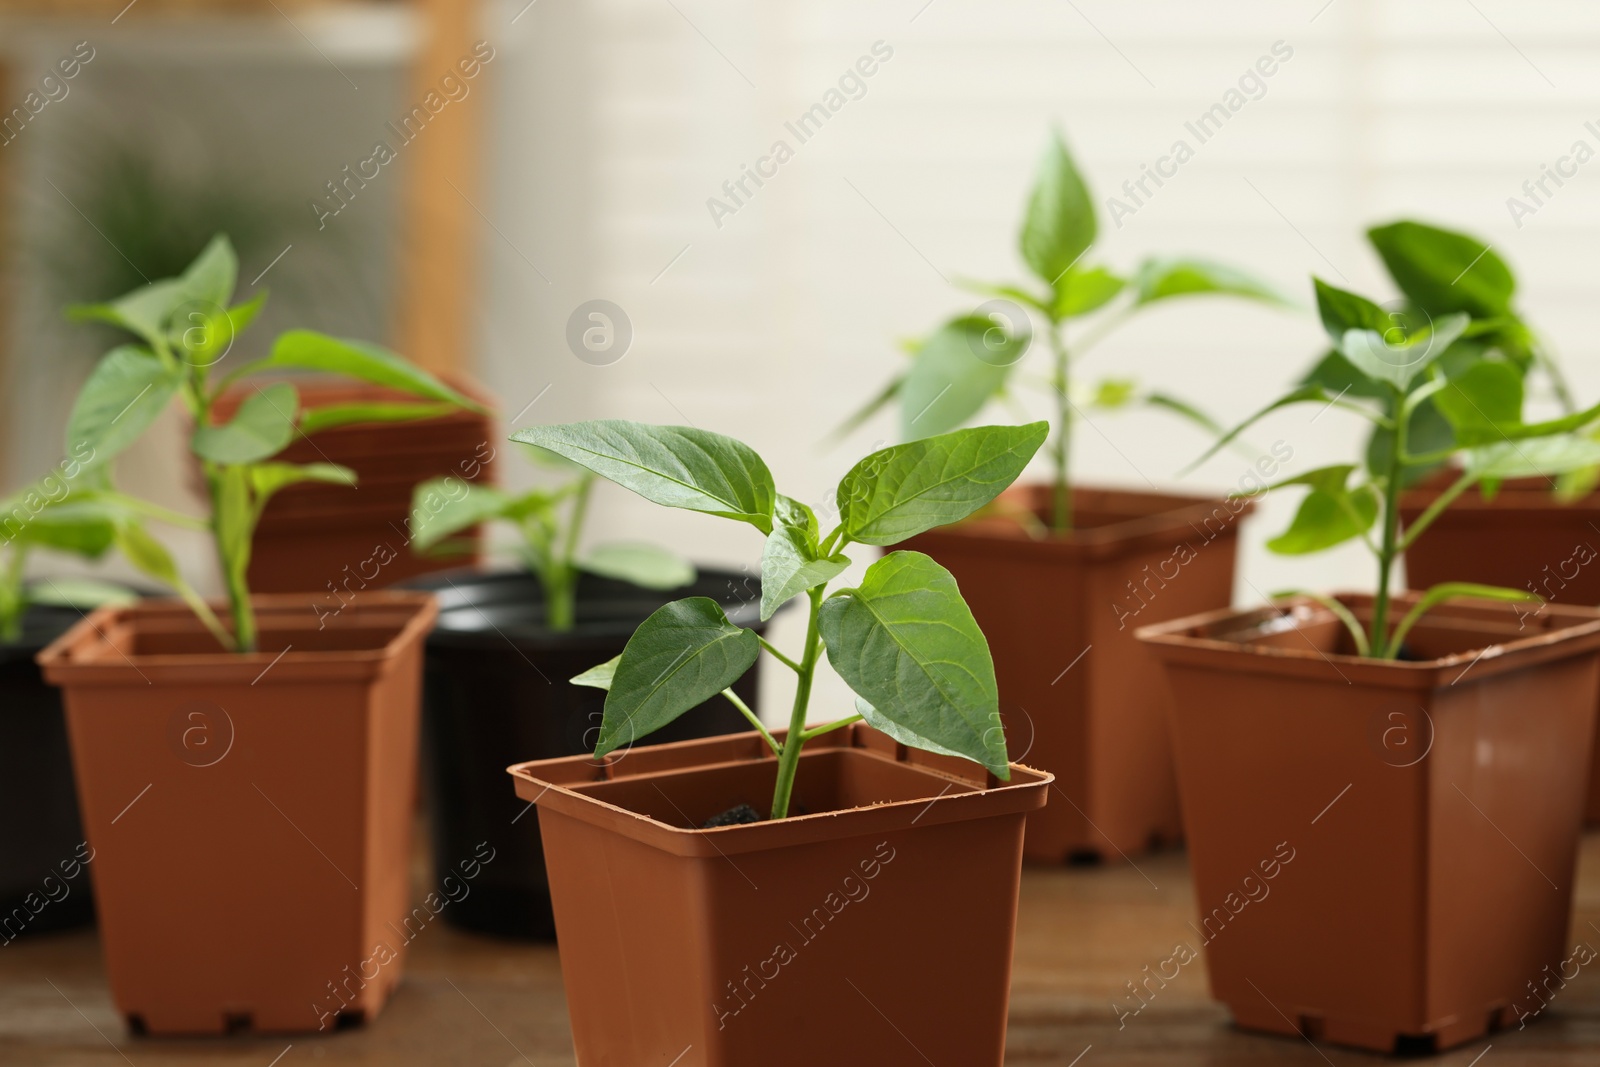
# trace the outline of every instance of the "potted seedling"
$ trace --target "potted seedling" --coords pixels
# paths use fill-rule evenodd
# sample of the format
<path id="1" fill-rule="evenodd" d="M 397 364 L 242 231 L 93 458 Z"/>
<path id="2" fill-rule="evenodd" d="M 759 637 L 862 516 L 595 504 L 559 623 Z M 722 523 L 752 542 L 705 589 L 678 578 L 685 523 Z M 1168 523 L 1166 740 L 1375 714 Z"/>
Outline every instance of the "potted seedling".
<path id="1" fill-rule="evenodd" d="M 441 616 L 427 642 L 424 696 L 425 765 L 430 773 L 435 860 L 442 870 L 487 841 L 498 856 L 476 881 L 471 894 L 443 913 L 454 925 L 494 934 L 551 939 L 555 931 L 538 825 L 498 775 L 515 758 L 551 758 L 591 751 L 602 724 L 603 692 L 568 685 L 565 680 L 595 663 L 617 656 L 641 621 L 675 596 L 698 595 L 716 600 L 733 623 L 762 632 L 759 581 L 730 571 L 700 570 L 665 549 L 646 543 L 604 543 L 580 550 L 596 474 L 552 453 L 521 445 L 550 474 L 539 487 L 519 493 L 443 477 L 417 487 L 410 530 L 412 548 L 448 559 L 463 532 L 487 524 L 511 531 L 519 568 L 484 572 L 452 570 L 410 584 L 436 592 Z M 686 713 L 650 738 L 654 743 L 742 731 L 747 722 L 727 701 L 719 697 Z M 736 693 L 755 708 L 758 672 L 753 670 L 737 683 Z"/>
<path id="2" fill-rule="evenodd" d="M 1318 281 L 1315 288 L 1322 321 L 1360 388 L 1341 392 L 1304 383 L 1251 418 L 1297 404 L 1333 405 L 1357 414 L 1388 436 L 1361 464 L 1337 464 L 1287 478 L 1277 485 L 1305 491 L 1293 521 L 1267 547 L 1300 556 L 1359 539 L 1378 560 L 1374 594 L 1294 591 L 1267 608 L 1220 611 L 1140 629 L 1139 636 L 1163 662 L 1174 698 L 1174 746 L 1212 990 L 1242 1026 L 1387 1051 L 1415 1051 L 1453 1046 L 1538 1011 L 1531 990 L 1563 962 L 1600 667 L 1600 611 L 1540 602 L 1525 590 L 1453 582 L 1399 593 L 1396 564 L 1453 500 L 1473 487 L 1516 477 L 1555 476 L 1600 462 L 1600 445 L 1572 432 L 1600 414 L 1596 409 L 1540 423 L 1522 421 L 1522 372 L 1497 352 L 1453 344 L 1494 326 L 1455 312 L 1410 329 L 1374 303 Z M 1408 468 L 1454 463 L 1453 480 L 1428 510 L 1406 527 L 1397 505 Z M 1429 400 L 1451 427 L 1450 443 L 1412 440 L 1413 414 Z"/>
<path id="3" fill-rule="evenodd" d="M 162 280 L 79 314 L 115 324 L 138 338 L 105 354 L 79 393 L 67 429 L 67 455 L 87 455 L 80 477 L 94 487 L 88 497 L 113 517 L 113 541 L 134 567 L 177 591 L 184 600 L 97 609 L 39 656 L 47 679 L 62 687 L 84 824 L 95 855 L 96 897 L 113 999 L 135 1032 L 314 1031 L 341 1014 L 360 1019 L 374 1014 L 398 981 L 404 944 L 396 932 L 407 919 L 409 851 L 423 640 L 437 609 L 427 594 L 364 592 L 335 618 L 318 618 L 304 596 L 252 596 L 246 580 L 255 523 L 274 492 L 305 479 L 348 484 L 351 472 L 331 465 L 293 465 L 275 458 L 307 424 L 293 384 L 269 380 L 224 423 L 213 418 L 217 397 L 245 376 L 290 371 L 340 374 L 405 390 L 427 401 L 466 404 L 467 400 L 387 350 L 304 331 L 283 333 L 263 359 L 247 362 L 231 350 L 264 298 L 235 305 L 236 260 L 220 237 L 179 278 Z M 188 447 L 200 461 L 210 506 L 202 517 L 185 519 L 108 487 L 111 463 L 176 400 L 194 421 Z M 187 525 L 210 540 L 227 595 L 217 608 L 200 598 L 145 523 L 153 518 Z M 380 417 L 359 405 L 316 414 L 321 425 Z"/>
<path id="4" fill-rule="evenodd" d="M 1045 424 L 963 430 L 875 452 L 855 466 L 837 487 L 838 526 L 824 535 L 812 508 L 778 492 L 762 458 L 739 441 L 696 429 L 604 421 L 533 428 L 513 436 L 573 460 L 652 501 L 749 523 L 764 536 L 761 615 L 798 597 L 809 620 L 802 648 L 788 655 L 729 619 L 715 599 L 692 597 L 667 603 L 644 620 L 618 656 L 572 680 L 608 691 L 594 754 L 513 766 L 517 795 L 538 805 L 577 1057 L 586 1064 L 742 1064 L 901 1063 L 915 1047 L 969 1067 L 1000 1067 L 1002 1056 L 1024 816 L 1044 803 L 1050 776 L 1008 762 L 989 648 L 950 573 L 923 553 L 895 550 L 872 563 L 857 586 L 828 590 L 850 564 L 849 544 L 886 546 L 976 511 L 1012 482 L 1046 437 Z M 732 688 L 764 651 L 796 676 L 787 731 L 768 731 Z M 719 693 L 748 717 L 754 731 L 734 737 L 625 749 Z M 811 726 L 813 681 L 824 654 L 858 699 Z"/>
<path id="5" fill-rule="evenodd" d="M 69 456 L 54 470 L 26 488 L 0 500 L 0 708 L 4 708 L 5 740 L 0 746 L 0 808 L 23 815 L 0 821 L 0 944 L 22 935 L 64 928 L 88 921 L 94 915 L 85 860 L 90 858 L 78 813 L 65 722 L 58 692 L 46 684 L 34 660 L 37 653 L 81 617 L 80 612 L 105 603 L 129 603 L 135 598 L 126 588 L 88 579 L 58 577 L 27 581 L 28 561 L 40 550 L 92 560 L 102 557 L 112 545 L 112 524 L 97 509 L 74 500 L 74 485 L 82 460 Z"/>
<path id="6" fill-rule="evenodd" d="M 1026 353 L 1042 346 L 1050 362 L 1041 383 L 1053 409 L 1049 482 L 1015 487 L 975 520 L 928 533 L 909 545 L 938 559 L 960 579 L 979 623 L 993 640 L 1007 726 L 1030 760 L 1058 775 L 1059 802 L 1031 817 L 1026 854 L 1039 862 L 1123 856 L 1177 838 L 1181 828 L 1159 675 L 1131 633 L 1136 626 L 1227 604 L 1231 600 L 1238 520 L 1248 503 L 1156 492 L 1078 486 L 1071 477 L 1072 440 L 1092 413 L 1153 406 L 1217 430 L 1196 408 L 1167 394 L 1145 390 L 1126 376 L 1083 382 L 1077 366 L 1105 338 L 1146 312 L 1186 296 L 1215 294 L 1280 305 L 1272 289 L 1231 267 L 1192 258 L 1149 258 L 1125 276 L 1098 262 L 1094 198 L 1058 133 L 1046 147 L 1018 236 L 1021 257 L 1036 279 L 1020 285 L 976 285 L 991 301 L 947 322 L 915 348 L 909 366 L 861 414 L 898 401 L 901 431 L 908 438 L 946 431 L 971 419 L 1019 379 Z M 1260 475 L 1271 477 L 1283 457 L 1275 453 L 1255 459 Z"/>

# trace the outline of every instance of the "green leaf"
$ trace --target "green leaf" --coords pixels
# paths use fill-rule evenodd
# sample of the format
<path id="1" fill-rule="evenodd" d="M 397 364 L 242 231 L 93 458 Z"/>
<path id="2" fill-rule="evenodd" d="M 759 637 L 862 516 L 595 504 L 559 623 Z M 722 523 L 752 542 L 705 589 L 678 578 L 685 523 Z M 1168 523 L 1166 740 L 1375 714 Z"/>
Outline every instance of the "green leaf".
<path id="1" fill-rule="evenodd" d="M 1270 488 L 1274 489 L 1297 484 L 1307 485 L 1311 490 L 1303 500 L 1289 528 L 1283 533 L 1267 542 L 1268 549 L 1283 556 L 1314 553 L 1359 536 L 1372 528 L 1378 514 L 1379 496 L 1370 483 L 1349 490 L 1346 484 L 1354 465 L 1336 465 L 1312 471 L 1280 482 Z"/>
<path id="2" fill-rule="evenodd" d="M 1273 288 L 1245 272 L 1227 265 L 1194 258 L 1154 258 L 1144 262 L 1134 276 L 1135 306 L 1142 306 L 1173 297 L 1208 294 L 1231 295 L 1277 305 L 1287 305 L 1288 301 Z"/>
<path id="3" fill-rule="evenodd" d="M 587 670 L 569 679 L 569 684 L 591 687 L 609 691 L 612 686 L 617 668 L 622 658 L 621 654 L 611 659 Z"/>
<path id="4" fill-rule="evenodd" d="M 1407 429 L 1407 450 L 1412 455 L 1421 455 L 1456 448 L 1456 440 L 1453 428 L 1434 403 L 1436 396 L 1424 399 L 1412 412 Z M 1368 441 L 1364 457 L 1367 469 L 1375 478 L 1387 478 L 1392 461 L 1394 434 L 1389 427 L 1375 425 Z M 1402 469 L 1402 486 L 1414 485 L 1440 466 L 1436 464 L 1409 464 Z M 1394 406 L 1391 402 L 1385 406 L 1392 416 Z"/>
<path id="5" fill-rule="evenodd" d="M 398 403 L 354 403 L 338 405 L 330 405 L 305 411 L 301 414 L 299 430 L 308 436 L 323 430 L 354 424 L 398 422 L 428 419 L 448 414 L 456 409 L 455 405 L 446 403 L 416 404 Z"/>
<path id="6" fill-rule="evenodd" d="M 136 569 L 174 590 L 213 634 L 224 648 L 231 649 L 235 647 L 234 639 L 222 626 L 204 600 L 183 578 L 169 551 L 136 520 L 124 519 L 117 524 L 115 543 L 120 553 Z"/>
<path id="7" fill-rule="evenodd" d="M 639 741 L 734 684 L 755 663 L 761 646 L 755 633 L 731 624 L 718 603 L 703 596 L 671 602 L 650 615 L 631 636 L 616 666 L 595 751 L 597 760 L 621 745 Z"/>
<path id="8" fill-rule="evenodd" d="M 658 504 L 692 510 L 748 522 L 770 534 L 776 489 L 767 466 L 751 448 L 732 438 L 689 427 L 658 426 L 623 420 L 603 420 L 523 429 L 511 435 L 513 440 L 549 449 Z"/>
<path id="9" fill-rule="evenodd" d="M 35 512 L 23 501 L 30 497 L 49 500 L 41 487 L 29 488 L 0 502 L 0 520 L 7 520 L 0 527 L 5 539 L 91 558 L 98 558 L 111 548 L 116 530 L 105 510 L 92 504 L 73 501 L 50 502 Z M 19 506 L 26 513 L 32 512 L 31 517 L 18 524 L 12 517 Z"/>
<path id="10" fill-rule="evenodd" d="M 1376 399 L 1388 404 L 1392 397 L 1392 390 L 1382 383 L 1373 381 L 1359 371 L 1336 349 L 1327 351 L 1298 384 L 1304 386 L 1320 386 L 1330 396 L 1342 396 L 1355 399 Z"/>
<path id="11" fill-rule="evenodd" d="M 1483 242 L 1467 235 L 1407 220 L 1368 229 L 1368 237 L 1397 285 L 1413 302 L 1434 316 L 1462 311 L 1480 319 L 1508 315 L 1516 284 L 1509 266 Z"/>
<path id="12" fill-rule="evenodd" d="M 688 585 L 696 579 L 696 568 L 675 554 L 654 545 L 643 543 L 610 543 L 596 546 L 588 552 L 579 564 L 582 569 L 601 576 L 627 582 L 651 590 L 672 590 Z"/>
<path id="13" fill-rule="evenodd" d="M 174 312 L 191 298 L 181 279 L 164 279 L 146 285 L 108 303 L 95 305 L 76 305 L 68 309 L 68 317 L 75 321 L 97 321 L 118 327 L 134 334 L 153 347 L 165 344 L 168 324 Z"/>
<path id="14" fill-rule="evenodd" d="M 83 464 L 86 470 L 105 464 L 134 443 L 166 408 L 182 382 L 181 369 L 169 367 L 145 350 L 131 346 L 119 346 L 103 356 L 78 394 L 68 422 L 66 438 L 67 454 L 78 456 L 85 447 L 91 452 Z"/>
<path id="15" fill-rule="evenodd" d="M 231 301 L 237 282 L 237 256 L 228 238 L 223 235 L 216 235 L 180 278 L 187 299 L 203 301 L 224 309 Z"/>
<path id="16" fill-rule="evenodd" d="M 888 554 L 869 567 L 859 589 L 841 591 L 824 602 L 818 623 L 833 667 L 873 711 L 857 706 L 870 723 L 902 742 L 924 750 L 964 757 L 979 763 L 1003 780 L 1009 777 L 1006 746 L 998 708 L 998 692 L 989 647 L 949 572 L 925 554 L 901 551 Z"/>
<path id="17" fill-rule="evenodd" d="M 325 463 L 302 464 L 282 463 L 251 464 L 248 474 L 251 491 L 257 496 L 259 505 L 282 489 L 294 484 L 310 481 L 351 486 L 358 484 L 356 472 L 340 465 Z"/>
<path id="18" fill-rule="evenodd" d="M 988 426 L 962 430 L 881 450 L 861 460 L 841 481 L 836 492 L 842 527 L 849 539 L 863 544 L 890 545 L 930 529 L 961 520 L 988 503 L 1018 477 L 1048 435 L 1049 425 L 1042 421 L 1020 426 Z"/>
<path id="19" fill-rule="evenodd" d="M 912 367 L 899 385 L 902 436 L 911 439 L 947 432 L 977 414 L 1003 387 L 1013 365 L 1026 350 L 1029 340 L 1012 334 L 991 320 L 964 316 L 947 323 L 928 338 L 914 356 Z"/>
<path id="20" fill-rule="evenodd" d="M 1101 380 L 1095 384 L 1094 391 L 1087 401 L 1088 406 L 1102 410 L 1117 410 L 1128 406 L 1138 399 L 1138 382 L 1133 379 L 1106 378 Z"/>
<path id="21" fill-rule="evenodd" d="M 977 293 L 1011 300 L 1049 315 L 1051 308 L 1050 303 L 1017 286 L 987 283 L 965 278 L 955 278 L 954 283 L 958 288 Z"/>
<path id="22" fill-rule="evenodd" d="M 247 397 L 240 405 L 230 421 L 222 426 L 198 426 L 193 432 L 190 443 L 193 451 L 202 458 L 221 464 L 251 464 L 270 458 L 283 450 L 295 436 L 295 421 L 300 406 L 297 389 L 288 382 L 276 382 Z"/>
<path id="23" fill-rule="evenodd" d="M 412 545 L 417 551 L 426 552 L 448 537 L 485 522 L 505 518 L 514 503 L 513 498 L 493 486 L 471 484 L 453 476 L 433 479 L 414 487 L 411 520 Z"/>
<path id="24" fill-rule="evenodd" d="M 295 369 L 337 374 L 475 411 L 484 411 L 482 405 L 451 388 L 406 359 L 382 347 L 359 341 L 340 339 L 308 330 L 291 330 L 278 337 L 267 359 L 251 366 L 252 371 Z"/>
<path id="25" fill-rule="evenodd" d="M 1020 237 L 1020 251 L 1025 262 L 1036 275 L 1052 288 L 1094 242 L 1097 231 L 1095 211 L 1088 189 L 1075 164 L 1059 131 L 1053 131 L 1039 167 L 1029 201 Z"/>
<path id="26" fill-rule="evenodd" d="M 1460 598 L 1474 598 L 1505 602 L 1542 602 L 1542 597 L 1530 591 L 1464 582 L 1449 582 L 1436 585 L 1427 590 L 1400 622 L 1389 641 L 1384 653 L 1385 659 L 1398 656 L 1405 638 L 1413 626 L 1432 608 L 1447 601 Z"/>
<path id="27" fill-rule="evenodd" d="M 798 526 L 779 524 L 767 538 L 762 559 L 762 585 L 761 620 L 766 621 L 788 600 L 841 574 L 850 566 L 851 560 L 839 552 L 823 558 L 817 546 L 815 533 Z"/>
<path id="28" fill-rule="evenodd" d="M 1300 386 L 1257 411 L 1219 437 L 1202 455 L 1185 468 L 1186 472 L 1193 469 L 1230 444 L 1252 425 L 1272 412 L 1300 403 L 1317 402 L 1328 404 L 1337 399 L 1337 394 L 1328 393 L 1321 385 L 1310 384 Z"/>
<path id="29" fill-rule="evenodd" d="M 1406 334 L 1401 327 L 1391 326 L 1382 332 L 1366 329 L 1350 329 L 1338 344 L 1339 349 L 1357 370 L 1375 380 L 1388 382 L 1405 392 L 1413 380 L 1444 353 L 1466 328 L 1471 320 L 1464 313 L 1441 316 L 1428 326 Z"/>
<path id="30" fill-rule="evenodd" d="M 1127 281 L 1104 267 L 1094 267 L 1086 270 L 1075 269 L 1069 272 L 1056 287 L 1058 295 L 1054 309 L 1054 317 L 1061 320 L 1092 313 L 1111 301 L 1126 287 Z"/>
<path id="31" fill-rule="evenodd" d="M 1464 453 L 1464 465 L 1469 472 L 1484 480 L 1501 480 L 1524 477 L 1554 476 L 1600 464 L 1600 442 L 1564 434 L 1509 441 L 1467 449 Z"/>
<path id="32" fill-rule="evenodd" d="M 1475 363 L 1432 398 L 1435 405 L 1452 426 L 1455 440 L 1465 447 L 1494 442 L 1505 438 L 1504 428 L 1520 427 L 1524 395 L 1523 375 L 1510 364 L 1485 360 Z"/>
<path id="33" fill-rule="evenodd" d="M 899 394 L 905 378 L 905 374 L 897 374 L 874 396 L 850 414 L 830 435 L 830 439 L 835 441 L 853 432 L 894 401 Z"/>
<path id="34" fill-rule="evenodd" d="M 32 603 L 68 607 L 85 612 L 104 605 L 126 605 L 138 602 L 138 595 L 124 586 L 88 578 L 57 577 L 50 579 L 41 585 L 30 585 L 28 598 Z"/>
<path id="35" fill-rule="evenodd" d="M 1314 286 L 1320 319 L 1330 338 L 1338 345 L 1345 334 L 1351 330 L 1370 330 L 1381 333 L 1398 324 L 1395 317 L 1365 297 L 1330 285 L 1319 278 L 1313 277 Z"/>
<path id="36" fill-rule="evenodd" d="M 820 535 L 818 522 L 814 512 L 809 506 L 784 494 L 778 494 L 773 513 L 775 528 L 779 526 L 789 526 L 799 528 L 814 544 Z"/>

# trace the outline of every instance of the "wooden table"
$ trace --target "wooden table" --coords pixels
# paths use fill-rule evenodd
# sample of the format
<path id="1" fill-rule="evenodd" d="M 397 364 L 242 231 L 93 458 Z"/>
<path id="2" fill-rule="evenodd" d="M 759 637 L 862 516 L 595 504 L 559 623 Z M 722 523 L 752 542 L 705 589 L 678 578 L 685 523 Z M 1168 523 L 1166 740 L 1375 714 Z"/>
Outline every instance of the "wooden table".
<path id="1" fill-rule="evenodd" d="M 20 940 L 0 950 L 0 1063 L 10 1067 L 128 1067 L 246 1065 L 250 1067 L 456 1065 L 574 1067 L 556 951 L 552 946 L 503 943 L 457 932 L 440 923 L 428 928 L 414 943 L 407 978 L 382 1015 L 370 1026 L 318 1037 L 155 1040 L 128 1036 L 110 1001 L 93 932 Z M 1191 940 L 1192 894 L 1185 855 L 1171 852 L 1140 859 L 1139 866 L 1027 871 L 1023 884 L 1012 1001 L 1009 1064 L 1066 1067 L 1186 1065 L 1339 1065 L 1384 1062 L 1351 1050 L 1236 1032 L 1223 1009 L 1208 999 L 1199 962 L 1189 966 L 1120 1032 L 1111 1005 L 1144 968 L 1168 957 L 1178 940 Z M 1588 968 L 1568 985 L 1534 1026 L 1501 1033 L 1427 1062 L 1466 1067 L 1491 1045 L 1478 1067 L 1600 1063 L 1600 968 Z M 1600 834 L 1590 834 L 1584 842 L 1573 937 L 1600 944 L 1600 888 Z"/>

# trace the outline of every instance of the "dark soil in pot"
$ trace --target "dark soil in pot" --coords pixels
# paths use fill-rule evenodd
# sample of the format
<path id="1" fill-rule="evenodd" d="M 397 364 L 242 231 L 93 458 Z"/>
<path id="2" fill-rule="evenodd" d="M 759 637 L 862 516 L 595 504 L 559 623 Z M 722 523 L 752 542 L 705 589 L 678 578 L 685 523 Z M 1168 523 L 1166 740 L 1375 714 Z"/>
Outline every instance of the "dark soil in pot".
<path id="1" fill-rule="evenodd" d="M 87 867 L 81 861 L 88 856 L 76 797 L 66 728 L 59 691 L 45 682 L 34 659 L 37 653 L 81 618 L 71 608 L 33 607 L 25 617 L 22 637 L 15 642 L 0 642 L 0 811 L 7 813 L 0 821 L 0 945 L 21 936 L 83 925 L 93 919 L 93 903 Z"/>
<path id="2" fill-rule="evenodd" d="M 662 593 L 586 574 L 579 582 L 576 627 L 566 634 L 546 630 L 540 583 L 528 572 L 449 572 L 407 583 L 436 593 L 442 611 L 427 644 L 424 705 L 424 765 L 430 801 L 435 868 L 443 877 L 486 841 L 496 855 L 473 884 L 469 895 L 443 912 L 454 926 L 500 936 L 552 939 L 555 932 L 537 817 L 503 785 L 505 768 L 518 760 L 559 758 L 592 751 L 603 713 L 605 691 L 569 684 L 570 677 L 620 654 L 637 625 L 662 604 L 689 596 L 705 596 L 720 601 L 732 622 L 759 629 L 760 581 L 739 573 L 702 569 L 694 584 Z M 655 744 L 746 731 L 750 725 L 727 701 L 720 698 L 692 710 L 641 744 Z M 759 664 L 734 687 L 747 703 L 756 708 Z"/>

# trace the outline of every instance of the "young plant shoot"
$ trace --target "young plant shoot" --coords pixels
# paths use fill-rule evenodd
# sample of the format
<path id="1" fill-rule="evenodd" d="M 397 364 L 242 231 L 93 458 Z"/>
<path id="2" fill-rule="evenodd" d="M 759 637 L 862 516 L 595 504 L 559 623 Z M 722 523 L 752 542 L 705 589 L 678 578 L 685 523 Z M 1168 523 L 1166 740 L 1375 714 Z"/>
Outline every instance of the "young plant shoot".
<path id="1" fill-rule="evenodd" d="M 79 474 L 94 500 L 114 514 L 114 543 L 135 567 L 178 592 L 224 648 L 244 653 L 257 651 L 256 624 L 246 577 L 254 532 L 266 504 L 277 491 L 299 482 L 316 481 L 355 485 L 354 472 L 333 464 L 300 465 L 273 461 L 296 437 L 345 424 L 425 418 L 477 404 L 393 353 L 376 346 L 297 329 L 278 336 L 266 357 L 214 376 L 265 302 L 265 290 L 244 303 L 233 304 L 238 262 L 228 239 L 218 236 L 180 277 L 156 281 L 109 303 L 70 309 L 74 318 L 108 323 L 132 334 L 138 341 L 117 346 L 102 358 L 79 393 L 66 430 L 68 455 L 90 455 Z M 185 517 L 113 490 L 108 468 L 178 397 L 194 426 L 188 445 L 200 466 L 211 510 L 204 518 Z M 295 371 L 340 374 L 418 397 L 418 402 L 356 403 L 303 411 L 294 384 L 272 380 L 244 399 L 229 421 L 218 423 L 214 412 L 224 393 L 248 376 Z M 180 574 L 172 555 L 143 526 L 148 517 L 208 532 L 213 543 L 227 595 L 231 629 L 223 624 Z"/>
<path id="2" fill-rule="evenodd" d="M 1171 410 L 1216 434 L 1222 429 L 1192 406 L 1165 393 L 1141 391 L 1136 381 L 1118 376 L 1080 387 L 1073 365 L 1118 328 L 1149 307 L 1186 295 L 1225 294 L 1281 306 L 1283 299 L 1263 283 L 1234 268 L 1192 258 L 1149 258 L 1126 277 L 1090 260 L 1098 235 L 1094 200 L 1059 131 L 1053 132 L 1037 173 L 1019 235 L 1020 253 L 1039 284 L 962 283 L 964 287 L 996 299 L 949 321 L 912 348 L 910 366 L 845 423 L 841 433 L 853 429 L 890 402 L 898 401 L 902 435 L 907 439 L 945 432 L 973 418 L 993 399 L 1007 397 L 1013 370 L 1032 345 L 1034 315 L 1042 320 L 1052 362 L 1049 374 L 1036 382 L 1050 393 L 1056 413 L 1049 455 L 1054 474 L 1050 524 L 1057 533 L 1072 530 L 1071 453 L 1075 417 L 1083 410 L 1118 410 L 1138 404 Z M 1088 327 L 1076 334 L 1080 320 Z"/>
<path id="3" fill-rule="evenodd" d="M 450 538 L 482 523 L 503 522 L 518 531 L 518 552 L 527 568 L 538 577 L 544 596 L 546 627 L 555 632 L 571 632 L 576 622 L 577 584 L 582 571 L 656 590 L 672 590 L 693 583 L 697 573 L 690 563 L 659 547 L 641 543 L 610 543 L 598 545 L 579 556 L 578 547 L 596 474 L 551 452 L 529 446 L 526 450 L 536 462 L 563 472 L 567 480 L 551 488 L 540 488 L 517 494 L 451 477 L 425 482 L 415 489 L 412 516 L 413 545 L 416 550 L 440 555 L 470 549 L 470 541 Z"/>
<path id="4" fill-rule="evenodd" d="M 1600 444 L 1572 432 L 1600 418 L 1600 406 L 1552 420 L 1531 423 L 1523 421 L 1524 367 L 1498 347 L 1476 343 L 1504 327 L 1500 321 L 1474 319 L 1468 311 L 1449 312 L 1417 325 L 1413 317 L 1395 314 L 1364 298 L 1314 279 L 1318 311 L 1337 356 L 1340 379 L 1304 383 L 1260 410 L 1214 443 L 1208 456 L 1266 414 L 1291 405 L 1313 403 L 1356 413 L 1374 426 L 1363 463 L 1328 466 L 1284 480 L 1266 489 L 1301 486 L 1307 491 L 1289 528 L 1266 544 L 1270 550 L 1287 556 L 1314 553 L 1357 538 L 1373 552 L 1378 564 L 1376 596 L 1366 630 L 1348 609 L 1330 598 L 1298 589 L 1280 595 L 1305 595 L 1323 604 L 1346 624 L 1359 655 L 1392 660 L 1400 656 L 1408 632 L 1431 607 L 1458 596 L 1515 601 L 1540 599 L 1526 591 L 1465 583 L 1444 583 L 1427 590 L 1392 630 L 1390 620 L 1394 564 L 1451 503 L 1475 484 L 1491 494 L 1505 478 L 1551 477 L 1600 464 Z M 1414 472 L 1449 465 L 1457 471 L 1453 481 L 1409 528 L 1402 531 L 1397 498 Z M 1419 430 L 1418 413 L 1426 404 L 1436 411 L 1443 432 Z"/>
<path id="5" fill-rule="evenodd" d="M 84 610 L 111 602 L 130 602 L 136 598 L 126 588 L 84 578 L 55 578 L 30 586 L 25 580 L 26 565 L 32 551 L 41 549 L 92 560 L 99 559 L 111 548 L 116 531 L 104 512 L 92 504 L 71 501 L 67 468 L 76 473 L 77 461 L 68 461 L 68 465 L 0 502 L 0 612 L 0 642 L 14 642 L 22 637 L 24 616 L 32 605 L 63 605 Z"/>
<path id="6" fill-rule="evenodd" d="M 888 546 L 937 526 L 959 521 L 990 502 L 1018 476 L 1047 437 L 1047 423 L 972 428 L 892 447 L 863 458 L 835 490 L 840 523 L 824 536 L 812 508 L 778 492 L 765 462 L 743 443 L 703 430 L 609 420 L 525 429 L 512 438 L 550 450 L 661 505 L 698 511 L 753 525 L 766 539 L 763 556 L 761 618 L 766 619 L 791 598 L 804 596 L 808 610 L 806 636 L 798 656 L 785 655 L 753 631 L 732 625 L 716 601 L 698 596 L 666 604 L 641 623 L 621 655 L 574 678 L 572 682 L 608 690 L 595 758 L 644 737 L 721 692 L 749 719 L 779 760 L 770 818 L 787 816 L 802 747 L 813 738 L 861 720 L 910 747 L 974 760 L 1002 780 L 1010 777 L 990 649 L 949 572 L 921 552 L 891 551 L 868 567 L 860 586 L 829 591 L 827 586 L 850 566 L 849 544 Z M 780 742 L 731 689 L 764 650 L 798 677 L 787 735 Z M 857 697 L 855 714 L 807 729 L 814 676 L 823 652 Z"/>

